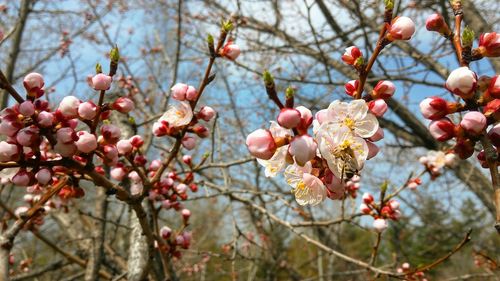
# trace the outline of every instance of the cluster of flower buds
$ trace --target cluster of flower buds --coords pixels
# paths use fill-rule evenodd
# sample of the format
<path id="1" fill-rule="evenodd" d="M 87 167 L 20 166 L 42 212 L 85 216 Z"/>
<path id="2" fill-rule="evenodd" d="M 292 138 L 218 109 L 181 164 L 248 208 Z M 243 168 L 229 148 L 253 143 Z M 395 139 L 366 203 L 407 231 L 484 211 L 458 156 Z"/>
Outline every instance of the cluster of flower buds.
<path id="1" fill-rule="evenodd" d="M 265 169 L 265 176 L 272 177 L 283 171 L 287 183 L 291 186 L 297 202 L 301 205 L 317 205 L 327 197 L 331 199 L 343 199 L 347 193 L 355 198 L 359 185 L 359 177 L 355 177 L 362 169 L 366 161 L 376 155 L 379 149 L 373 142 L 383 139 L 383 132 L 378 123 L 377 117 L 370 109 L 370 104 L 362 99 L 345 102 L 337 100 L 331 103 L 328 108 L 318 111 L 314 116 L 310 110 L 303 106 L 293 107 L 293 91 L 289 88 L 286 93 L 286 101 L 275 121 L 271 121 L 270 129 L 258 129 L 247 136 L 246 143 L 249 151 Z M 395 92 L 391 82 L 389 87 L 382 81 L 373 94 L 384 98 L 391 95 Z M 264 76 L 267 87 L 273 84 L 272 77 L 268 73 Z M 272 98 L 280 104 L 278 96 Z"/>
<path id="2" fill-rule="evenodd" d="M 171 95 L 177 102 L 169 106 L 167 110 L 153 125 L 153 134 L 158 137 L 165 136 L 170 136 L 175 137 L 183 135 L 182 146 L 188 150 L 192 150 L 196 144 L 196 139 L 191 135 L 195 135 L 201 138 L 205 138 L 209 136 L 209 131 L 207 127 L 198 123 L 201 120 L 208 122 L 216 116 L 216 111 L 212 108 L 208 106 L 202 106 L 197 112 L 193 112 L 192 104 L 198 100 L 198 94 L 195 88 L 186 84 L 178 83 L 171 88 Z M 187 134 L 182 134 L 184 130 Z"/>
<path id="3" fill-rule="evenodd" d="M 409 263 L 404 263 L 401 265 L 402 266 L 397 268 L 397 272 L 401 274 L 406 274 L 404 280 L 409 281 L 428 281 L 428 280 L 425 276 L 424 272 L 421 271 L 413 272 Z"/>
<path id="4" fill-rule="evenodd" d="M 172 256 L 180 259 L 182 255 L 180 249 L 188 249 L 192 242 L 192 233 L 189 231 L 182 230 L 176 234 L 171 228 L 167 226 L 163 226 L 160 230 L 160 235 L 163 243 L 156 243 L 156 245 L 160 250 L 168 253 Z"/>
<path id="5" fill-rule="evenodd" d="M 433 137 L 439 141 L 447 141 L 453 139 L 457 142 L 452 151 L 463 159 L 469 158 L 474 152 L 475 144 L 484 137 L 489 138 L 490 142 L 498 149 L 500 142 L 497 123 L 500 119 L 500 82 L 497 75 L 493 77 L 480 77 L 466 65 L 452 71 L 446 81 L 445 88 L 455 95 L 461 98 L 462 102 L 451 102 L 439 97 L 433 97 L 427 98 L 420 103 L 420 108 L 424 117 L 431 120 L 429 130 Z M 462 38 L 462 46 L 471 53 L 469 60 L 478 60 L 484 57 L 500 57 L 500 35 L 494 32 L 481 34 L 478 48 L 472 49 L 474 34 L 472 30 L 465 28 Z M 438 32 L 448 38 L 452 33 L 449 27 L 441 15 L 433 14 L 427 20 L 426 25 L 428 30 Z M 458 123 L 453 122 L 452 114 L 465 112 Z M 486 160 L 484 153 L 477 156 L 485 167 Z"/>
<path id="6" fill-rule="evenodd" d="M 367 104 L 370 112 L 374 115 L 378 117 L 382 117 L 388 110 L 388 106 L 386 100 L 390 98 L 394 95 L 396 88 L 394 84 L 390 81 L 381 80 L 377 83 L 372 92 L 368 95 L 363 98 L 367 101 Z M 347 95 L 355 97 L 358 93 L 359 80 L 352 80 L 346 83 L 344 88 Z"/>
<path id="7" fill-rule="evenodd" d="M 364 193 L 362 197 L 363 203 L 361 203 L 360 208 L 361 213 L 372 216 L 374 219 L 373 225 L 374 229 L 378 232 L 383 232 L 388 226 L 387 220 L 398 220 L 401 215 L 399 202 L 393 199 L 382 202 L 382 204 L 378 204 L 374 201 L 374 197 L 369 193 Z"/>
<path id="8" fill-rule="evenodd" d="M 420 104 L 420 109 L 424 117 L 430 120 L 429 129 L 431 134 L 436 140 L 444 142 L 455 138 L 456 142 L 453 152 L 463 159 L 470 157 L 473 153 L 476 142 L 488 131 L 487 135 L 493 144 L 498 144 L 500 141 L 498 134 L 498 127 L 494 125 L 500 120 L 500 83 L 497 83 L 497 76 L 492 78 L 484 77 L 478 79 L 476 74 L 467 67 L 461 67 L 452 71 L 446 82 L 446 88 L 454 94 L 461 97 L 465 101 L 465 105 L 459 102 L 451 102 L 439 97 L 430 97 L 423 100 Z M 461 120 L 457 125 L 451 120 L 450 115 L 458 112 L 462 112 L 468 109 L 471 103 L 477 105 L 477 110 L 472 110 L 464 113 Z M 487 126 L 491 126 L 489 130 Z"/>
<path id="9" fill-rule="evenodd" d="M 454 166 L 456 162 L 456 155 L 450 152 L 446 153 L 442 151 L 437 151 L 432 150 L 428 151 L 426 156 L 421 156 L 418 161 L 423 165 L 424 165 L 427 171 L 431 176 L 433 180 L 442 174 L 442 171 L 444 167 L 450 168 Z"/>

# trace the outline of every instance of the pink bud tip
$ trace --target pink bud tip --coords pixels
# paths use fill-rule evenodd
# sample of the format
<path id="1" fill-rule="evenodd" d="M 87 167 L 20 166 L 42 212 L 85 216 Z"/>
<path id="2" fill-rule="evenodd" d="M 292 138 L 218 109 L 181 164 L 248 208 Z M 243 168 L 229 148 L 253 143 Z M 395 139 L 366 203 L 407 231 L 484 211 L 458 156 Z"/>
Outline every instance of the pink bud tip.
<path id="1" fill-rule="evenodd" d="M 317 144 L 311 136 L 307 135 L 302 135 L 298 136 L 295 136 L 292 140 L 288 149 L 288 152 L 293 156 L 295 160 L 298 165 L 303 166 L 309 161 L 313 159 L 316 155 L 317 148 Z"/>
<path id="2" fill-rule="evenodd" d="M 393 19 L 388 31 L 389 32 L 388 37 L 388 39 L 392 41 L 395 40 L 407 40 L 411 39 L 411 38 L 415 32 L 415 24 L 410 18 L 402 16 L 403 17 L 397 17 Z"/>
<path id="3" fill-rule="evenodd" d="M 92 87 L 96 90 L 100 91 L 107 90 L 111 87 L 112 77 L 109 76 L 102 73 L 98 73 L 100 74 L 96 74 L 91 80 L 92 84 Z"/>
<path id="4" fill-rule="evenodd" d="M 270 131 L 262 129 L 258 129 L 247 136 L 246 143 L 249 151 L 254 157 L 266 160 L 269 160 L 274 154 L 277 148 L 276 144 Z"/>
<path id="5" fill-rule="evenodd" d="M 476 111 L 472 111 L 465 114 L 461 122 L 460 121 L 460 126 L 466 130 L 469 133 L 473 135 L 478 135 L 485 129 L 487 125 L 487 121 L 485 116 L 481 113 Z"/>
<path id="6" fill-rule="evenodd" d="M 441 141 L 446 141 L 454 137 L 455 135 L 455 126 L 451 121 L 451 120 L 447 118 L 443 118 L 438 120 L 432 121 L 429 125 L 429 130 L 431 134 L 436 140 Z"/>
<path id="7" fill-rule="evenodd" d="M 388 225 L 387 221 L 384 219 L 382 219 L 378 218 L 380 219 L 375 219 L 373 223 L 373 226 L 376 231 L 380 233 L 387 229 Z"/>
<path id="8" fill-rule="evenodd" d="M 295 128 L 300 123 L 301 119 L 301 114 L 298 110 L 290 108 L 282 108 L 277 118 L 278 124 L 283 127 L 289 129 Z"/>

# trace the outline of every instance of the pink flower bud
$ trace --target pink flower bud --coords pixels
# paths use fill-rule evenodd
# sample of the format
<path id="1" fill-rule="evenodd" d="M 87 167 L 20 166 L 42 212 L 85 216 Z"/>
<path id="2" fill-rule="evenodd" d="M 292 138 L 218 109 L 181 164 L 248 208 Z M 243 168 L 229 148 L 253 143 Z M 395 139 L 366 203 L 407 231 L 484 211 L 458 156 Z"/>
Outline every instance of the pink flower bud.
<path id="1" fill-rule="evenodd" d="M 163 226 L 160 230 L 160 234 L 163 239 L 167 240 L 171 236 L 172 230 L 167 226 Z"/>
<path id="2" fill-rule="evenodd" d="M 355 65 L 357 62 L 358 58 L 362 57 L 362 52 L 357 47 L 353 46 L 351 46 L 344 51 L 346 52 L 342 55 L 342 59 L 346 64 L 351 65 Z"/>
<path id="3" fill-rule="evenodd" d="M 478 48 L 482 55 L 486 57 L 496 57 L 500 56 L 500 33 L 492 32 L 491 33 L 487 33 L 481 34 L 479 41 L 479 48 Z"/>
<path id="4" fill-rule="evenodd" d="M 246 140 L 246 144 L 250 153 L 255 157 L 260 159 L 269 160 L 274 154 L 277 148 L 276 144 L 270 131 L 262 129 L 258 129 L 247 136 Z"/>
<path id="5" fill-rule="evenodd" d="M 288 151 L 294 158 L 298 165 L 303 166 L 309 161 L 313 159 L 316 155 L 317 145 L 313 138 L 308 135 L 302 135 L 298 136 L 295 136 L 292 140 L 289 146 Z"/>
<path id="6" fill-rule="evenodd" d="M 78 138 L 79 137 L 75 144 L 76 145 L 78 150 L 84 153 L 89 153 L 97 149 L 97 141 L 95 135 L 85 131 L 79 131 L 77 134 Z"/>
<path id="7" fill-rule="evenodd" d="M 134 135 L 136 136 L 133 136 L 129 139 L 133 147 L 138 148 L 143 147 L 141 146 L 145 143 L 144 142 L 143 138 L 139 135 Z"/>
<path id="8" fill-rule="evenodd" d="M 120 128 L 114 125 L 103 125 L 100 130 L 101 132 L 101 134 L 106 142 L 111 144 L 115 144 L 119 140 L 121 136 L 121 132 Z"/>
<path id="9" fill-rule="evenodd" d="M 499 120 L 500 118 L 500 99 L 495 99 L 491 101 L 483 108 L 483 114 L 489 118 L 492 117 L 497 120 Z"/>
<path id="10" fill-rule="evenodd" d="M 112 106 L 113 108 L 114 109 L 121 113 L 128 113 L 133 110 L 135 106 L 133 101 L 130 99 L 126 97 L 120 97 L 114 102 Z"/>
<path id="11" fill-rule="evenodd" d="M 53 125 L 54 119 L 54 117 L 52 113 L 46 111 L 42 111 L 38 114 L 37 119 L 37 121 L 39 126 L 45 128 L 47 128 Z"/>
<path id="12" fill-rule="evenodd" d="M 186 93 L 188 89 L 188 85 L 183 83 L 177 83 L 171 88 L 172 98 L 173 98 L 180 101 L 184 101 L 186 98 Z"/>
<path id="13" fill-rule="evenodd" d="M 73 96 L 67 96 L 62 99 L 62 100 L 59 105 L 58 111 L 66 118 L 70 119 L 75 118 L 78 116 L 78 110 L 80 103 L 79 99 Z"/>
<path id="14" fill-rule="evenodd" d="M 500 123 L 492 127 L 488 133 L 488 136 L 494 146 L 498 148 L 499 146 L 500 148 Z"/>
<path id="15" fill-rule="evenodd" d="M 185 164 L 190 165 L 191 165 L 192 161 L 192 156 L 190 155 L 184 155 L 182 158 L 182 160 Z"/>
<path id="16" fill-rule="evenodd" d="M 402 266 L 402 268 L 408 270 L 406 269 L 410 269 L 410 264 L 408 263 L 403 263 Z"/>
<path id="17" fill-rule="evenodd" d="M 441 14 L 436 13 L 431 15 L 426 19 L 426 29 L 429 31 L 433 31 L 438 32 L 442 34 L 446 34 L 446 33 L 449 29 L 449 28 Z"/>
<path id="18" fill-rule="evenodd" d="M 134 148 L 130 140 L 119 140 L 116 145 L 119 153 L 121 155 L 125 155 L 131 152 L 132 152 L 133 148 Z"/>
<path id="19" fill-rule="evenodd" d="M 359 208 L 361 213 L 366 214 L 370 214 L 371 212 L 371 210 L 368 205 L 367 205 L 363 203 L 359 206 L 361 207 Z"/>
<path id="20" fill-rule="evenodd" d="M 367 159 L 370 159 L 374 157 L 378 154 L 380 150 L 378 146 L 375 144 L 369 141 L 366 141 L 367 146 L 368 148 L 368 152 Z"/>
<path id="21" fill-rule="evenodd" d="M 387 221 L 385 219 L 377 218 L 379 219 L 375 219 L 373 223 L 374 230 L 380 233 L 387 229 L 388 225 Z"/>
<path id="22" fill-rule="evenodd" d="M 97 113 L 97 106 L 91 101 L 87 101 L 89 102 L 84 102 L 79 105 L 78 108 L 78 114 L 80 117 L 81 118 L 87 120 L 93 120 L 95 117 Z"/>
<path id="23" fill-rule="evenodd" d="M 364 193 L 362 197 L 363 202 L 366 204 L 370 205 L 374 201 L 374 197 L 369 193 Z"/>
<path id="24" fill-rule="evenodd" d="M 18 160 L 19 156 L 20 150 L 18 146 L 14 144 L 8 143 L 5 141 L 1 141 L 0 144 L 0 162 L 5 162 L 14 161 Z"/>
<path id="25" fill-rule="evenodd" d="M 487 125 L 487 121 L 485 116 L 481 113 L 476 111 L 472 111 L 467 113 L 463 116 L 462 122 L 461 120 L 460 125 L 460 126 L 466 130 L 469 133 L 473 135 L 478 135 L 485 129 Z"/>
<path id="26" fill-rule="evenodd" d="M 209 131 L 205 126 L 197 124 L 192 129 L 195 134 L 199 137 L 201 138 L 205 138 L 209 136 Z"/>
<path id="27" fill-rule="evenodd" d="M 357 94 L 357 90 L 359 86 L 359 80 L 352 80 L 345 84 L 345 92 L 350 96 L 354 96 Z"/>
<path id="28" fill-rule="evenodd" d="M 19 105 L 19 113 L 20 113 L 24 116 L 28 117 L 32 116 L 35 112 L 35 107 L 31 100 L 27 100 L 25 101 Z"/>
<path id="29" fill-rule="evenodd" d="M 197 99 L 198 95 L 197 90 L 192 86 L 188 86 L 188 88 L 186 92 L 186 99 L 190 101 L 195 101 Z"/>
<path id="30" fill-rule="evenodd" d="M 472 97 L 476 88 L 477 84 L 477 75 L 467 67 L 461 67 L 451 72 L 446 82 L 445 87 L 451 92 L 465 99 Z"/>
<path id="31" fill-rule="evenodd" d="M 377 99 L 372 101 L 371 100 L 368 104 L 368 107 L 371 113 L 378 117 L 382 117 L 388 109 L 388 107 L 384 99 Z"/>
<path id="32" fill-rule="evenodd" d="M 198 114 L 198 118 L 202 119 L 207 122 L 208 122 L 215 117 L 216 113 L 216 111 L 212 108 L 208 106 L 203 106 L 200 110 Z"/>
<path id="33" fill-rule="evenodd" d="M 54 147 L 55 152 L 59 154 L 64 157 L 70 157 L 74 155 L 77 152 L 77 148 L 75 144 L 73 143 L 65 144 L 61 142 L 57 142 L 55 146 Z"/>
<path id="34" fill-rule="evenodd" d="M 109 90 L 111 85 L 112 79 L 110 76 L 102 73 L 100 73 L 93 76 L 93 78 L 91 80 L 91 87 L 99 91 L 105 90 Z"/>
<path id="35" fill-rule="evenodd" d="M 400 207 L 400 203 L 398 201 L 394 200 L 390 200 L 388 203 L 389 207 L 393 210 L 398 210 Z"/>
<path id="36" fill-rule="evenodd" d="M 447 118 L 443 118 L 438 120 L 432 121 L 429 125 L 429 130 L 432 136 L 437 140 L 442 142 L 445 141 L 449 140 L 454 137 L 455 137 L 455 126 L 451 120 Z"/>
<path id="37" fill-rule="evenodd" d="M 3 29 L 0 28 L 0 40 L 1 42 L 4 38 L 4 33 Z"/>
<path id="38" fill-rule="evenodd" d="M 491 80 L 488 88 L 488 92 L 492 97 L 496 99 L 500 99 L 500 82 L 499 75 L 495 75 Z"/>
<path id="39" fill-rule="evenodd" d="M 103 148 L 103 152 L 105 157 L 110 160 L 112 160 L 118 157 L 119 154 L 117 149 L 115 145 L 105 145 Z"/>
<path id="40" fill-rule="evenodd" d="M 114 179 L 118 181 L 122 181 L 126 175 L 127 174 L 126 170 L 122 167 L 117 167 L 110 170 L 110 176 Z"/>
<path id="41" fill-rule="evenodd" d="M 22 129 L 18 132 L 16 136 L 16 140 L 20 145 L 24 146 L 29 147 L 33 145 L 38 145 L 40 141 L 39 134 L 39 130 L 38 128 L 34 126 L 30 126 Z"/>
<path id="42" fill-rule="evenodd" d="M 196 144 L 196 140 L 192 137 L 188 136 L 186 136 L 182 139 L 182 143 L 183 147 L 187 149 L 187 150 L 191 150 L 195 148 Z"/>
<path id="43" fill-rule="evenodd" d="M 52 178 L 52 174 L 50 170 L 46 168 L 41 168 L 35 175 L 35 177 L 39 184 L 41 185 L 45 185 L 49 183 L 49 182 Z"/>
<path id="44" fill-rule="evenodd" d="M 234 44 L 230 39 L 225 45 L 221 51 L 221 56 L 223 56 L 230 60 L 234 60 L 240 55 L 241 51 L 238 45 Z"/>
<path id="45" fill-rule="evenodd" d="M 301 114 L 298 110 L 290 108 L 282 108 L 277 118 L 278 124 L 283 127 L 289 129 L 295 128 L 300 123 L 301 119 Z"/>
<path id="46" fill-rule="evenodd" d="M 168 131 L 169 131 L 168 122 L 164 120 L 160 120 L 162 121 L 155 122 L 153 125 L 153 127 L 152 131 L 154 135 L 158 137 L 167 135 Z"/>
<path id="47" fill-rule="evenodd" d="M 372 97 L 375 99 L 387 99 L 393 96 L 395 92 L 396 88 L 394 84 L 390 81 L 385 81 L 383 80 L 378 82 L 374 89 L 372 93 Z"/>
<path id="48" fill-rule="evenodd" d="M 390 41 L 399 40 L 408 40 L 412 37 L 415 32 L 415 24 L 410 18 L 402 16 L 403 17 L 397 17 L 393 19 L 389 28 L 387 37 Z"/>
<path id="49" fill-rule="evenodd" d="M 313 116 L 310 110 L 307 108 L 303 106 L 299 106 L 295 108 L 300 112 L 301 116 L 301 120 L 297 128 L 300 132 L 307 132 L 307 130 L 312 123 L 313 119 Z"/>
<path id="50" fill-rule="evenodd" d="M 150 172 L 151 171 L 155 171 L 158 170 L 161 165 L 161 161 L 157 159 L 156 159 L 152 161 L 151 162 L 151 163 L 149 167 Z"/>
<path id="51" fill-rule="evenodd" d="M 420 110 L 422 114 L 426 119 L 435 120 L 440 119 L 444 117 L 448 114 L 448 103 L 443 99 L 439 97 L 431 97 L 424 99 L 420 104 Z"/>
<path id="52" fill-rule="evenodd" d="M 32 176 L 33 177 L 32 173 L 28 172 L 24 169 L 20 169 L 14 176 L 11 180 L 14 185 L 21 186 L 28 186 L 32 180 Z"/>
<path id="53" fill-rule="evenodd" d="M 183 209 L 181 212 L 183 218 L 186 223 L 189 219 L 191 215 L 191 214 L 190 210 L 186 209 Z"/>
<path id="54" fill-rule="evenodd" d="M 185 184 L 181 183 L 182 184 L 178 184 L 175 188 L 175 189 L 177 192 L 177 193 L 181 194 L 186 192 L 188 188 L 189 187 Z"/>
<path id="55" fill-rule="evenodd" d="M 66 127 L 60 129 L 56 132 L 56 136 L 57 142 L 59 142 L 65 144 L 69 144 L 74 142 L 74 141 L 78 140 L 78 138 L 75 132 L 72 128 Z"/>
<path id="56" fill-rule="evenodd" d="M 1 118 L 0 129 L 0 134 L 5 135 L 10 137 L 14 137 L 17 132 L 21 129 L 23 128 L 23 124 L 17 121 L 17 117 L 15 117 L 11 118 L 3 117 Z"/>
<path id="57" fill-rule="evenodd" d="M 376 142 L 379 141 L 384 138 L 384 132 L 382 128 L 380 126 L 373 136 L 371 136 L 368 140 L 372 142 Z"/>
<path id="58" fill-rule="evenodd" d="M 23 84 L 28 93 L 28 96 L 37 98 L 41 97 L 44 93 L 42 89 L 44 85 L 44 79 L 42 75 L 38 73 L 30 73 L 24 77 Z"/>

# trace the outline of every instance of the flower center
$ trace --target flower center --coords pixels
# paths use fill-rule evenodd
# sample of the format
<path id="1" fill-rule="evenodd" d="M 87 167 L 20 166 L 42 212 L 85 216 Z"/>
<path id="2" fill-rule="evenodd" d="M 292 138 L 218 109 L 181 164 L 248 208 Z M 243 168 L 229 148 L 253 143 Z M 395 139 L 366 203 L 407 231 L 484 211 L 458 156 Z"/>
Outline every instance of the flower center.
<path id="1" fill-rule="evenodd" d="M 305 187 L 305 185 L 303 181 L 299 181 L 301 182 L 297 183 L 296 189 L 298 189 L 303 190 Z"/>
<path id="2" fill-rule="evenodd" d="M 181 118 L 185 117 L 185 112 L 178 110 L 177 109 L 176 114 L 179 118 Z"/>
<path id="3" fill-rule="evenodd" d="M 349 149 L 352 143 L 350 140 L 344 140 L 339 146 L 340 150 L 342 150 L 342 151 L 347 149 L 348 147 Z"/>
<path id="4" fill-rule="evenodd" d="M 353 130 L 355 126 L 355 121 L 352 119 L 348 117 L 346 117 L 343 122 L 343 124 L 351 130 Z"/>

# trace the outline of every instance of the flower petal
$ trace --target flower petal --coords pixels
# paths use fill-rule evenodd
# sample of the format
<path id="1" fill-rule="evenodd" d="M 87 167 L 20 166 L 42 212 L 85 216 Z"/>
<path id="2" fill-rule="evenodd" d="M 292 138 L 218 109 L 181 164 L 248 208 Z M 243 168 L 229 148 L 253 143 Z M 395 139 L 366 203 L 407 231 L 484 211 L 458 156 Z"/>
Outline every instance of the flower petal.
<path id="1" fill-rule="evenodd" d="M 357 119 L 356 124 L 355 122 L 354 133 L 358 136 L 364 138 L 368 138 L 374 135 L 377 131 L 379 127 L 379 123 L 377 118 L 373 115 L 373 114 L 369 113 L 362 119 Z"/>

